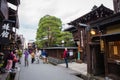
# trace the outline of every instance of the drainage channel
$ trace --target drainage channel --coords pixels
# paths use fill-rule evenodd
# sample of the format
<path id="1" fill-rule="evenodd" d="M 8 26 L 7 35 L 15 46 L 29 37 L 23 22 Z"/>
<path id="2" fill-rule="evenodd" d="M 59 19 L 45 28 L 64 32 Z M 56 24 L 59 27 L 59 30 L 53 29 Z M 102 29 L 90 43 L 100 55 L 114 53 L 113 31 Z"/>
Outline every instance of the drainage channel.
<path id="1" fill-rule="evenodd" d="M 94 77 L 88 77 L 84 75 L 80 74 L 75 74 L 75 76 L 76 76 L 83 79 L 84 80 L 102 80 Z"/>
<path id="2" fill-rule="evenodd" d="M 76 74 L 74 75 L 85 80 L 88 80 L 87 77 L 81 74 Z"/>

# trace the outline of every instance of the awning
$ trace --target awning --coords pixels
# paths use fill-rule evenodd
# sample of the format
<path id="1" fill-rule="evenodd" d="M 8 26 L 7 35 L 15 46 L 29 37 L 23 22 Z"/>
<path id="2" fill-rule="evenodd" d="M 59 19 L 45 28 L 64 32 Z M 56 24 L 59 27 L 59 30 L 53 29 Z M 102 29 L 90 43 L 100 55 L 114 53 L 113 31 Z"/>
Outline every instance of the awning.
<path id="1" fill-rule="evenodd" d="M 102 38 L 107 40 L 108 41 L 115 41 L 120 40 L 120 33 L 113 33 L 111 34 L 105 34 L 101 36 Z"/>

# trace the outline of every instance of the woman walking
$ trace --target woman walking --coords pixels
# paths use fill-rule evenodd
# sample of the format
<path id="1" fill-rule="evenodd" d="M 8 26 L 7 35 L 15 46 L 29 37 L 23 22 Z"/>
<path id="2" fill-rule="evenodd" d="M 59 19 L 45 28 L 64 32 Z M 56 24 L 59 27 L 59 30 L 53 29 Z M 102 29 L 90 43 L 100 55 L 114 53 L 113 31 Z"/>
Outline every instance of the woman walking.
<path id="1" fill-rule="evenodd" d="M 11 51 L 8 56 L 7 59 L 8 59 L 6 67 L 6 70 L 9 71 L 12 69 L 13 62 L 14 56 L 13 51 Z"/>

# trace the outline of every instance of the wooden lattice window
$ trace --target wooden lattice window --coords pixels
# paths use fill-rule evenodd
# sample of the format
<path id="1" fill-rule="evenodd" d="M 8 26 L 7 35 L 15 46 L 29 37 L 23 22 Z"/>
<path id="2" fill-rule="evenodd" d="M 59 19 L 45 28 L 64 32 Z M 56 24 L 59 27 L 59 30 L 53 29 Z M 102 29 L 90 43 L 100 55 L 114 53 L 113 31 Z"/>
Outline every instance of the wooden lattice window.
<path id="1" fill-rule="evenodd" d="M 109 48 L 109 56 L 108 54 L 109 58 L 116 59 L 120 59 L 120 41 L 115 41 L 111 42 L 108 42 Z"/>

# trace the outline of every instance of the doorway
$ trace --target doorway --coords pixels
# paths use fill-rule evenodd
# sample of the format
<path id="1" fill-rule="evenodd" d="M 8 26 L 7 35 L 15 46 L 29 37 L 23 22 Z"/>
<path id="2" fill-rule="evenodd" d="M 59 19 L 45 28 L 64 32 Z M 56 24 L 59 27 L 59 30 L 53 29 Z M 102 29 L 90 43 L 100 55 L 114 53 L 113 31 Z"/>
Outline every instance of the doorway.
<path id="1" fill-rule="evenodd" d="M 103 54 L 100 50 L 100 44 L 98 43 L 93 43 L 92 45 L 91 43 L 90 49 L 91 53 L 90 51 L 91 55 L 91 62 L 92 60 L 91 64 L 92 70 L 93 75 L 98 76 L 104 76 L 105 75 L 105 71 L 104 60 L 104 52 Z"/>

